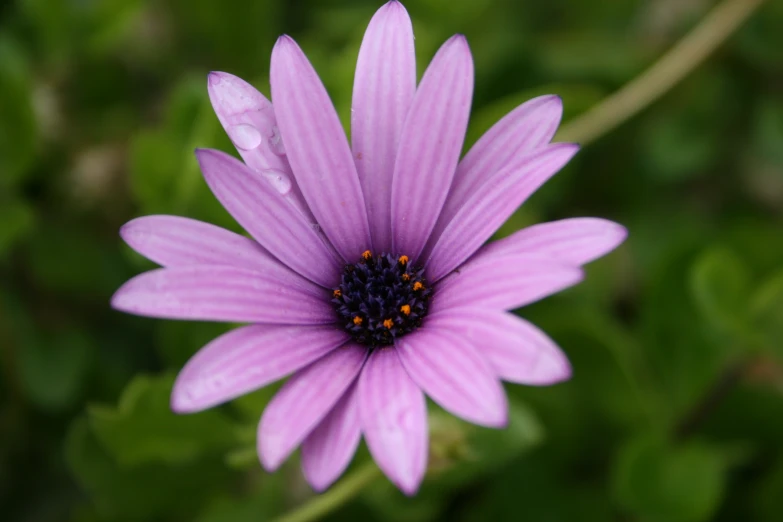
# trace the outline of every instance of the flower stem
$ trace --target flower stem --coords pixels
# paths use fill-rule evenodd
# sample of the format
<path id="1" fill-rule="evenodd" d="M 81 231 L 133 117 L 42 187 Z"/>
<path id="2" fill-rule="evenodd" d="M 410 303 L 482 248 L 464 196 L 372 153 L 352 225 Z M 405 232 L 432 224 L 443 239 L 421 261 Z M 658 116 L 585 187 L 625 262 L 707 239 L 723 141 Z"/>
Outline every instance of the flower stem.
<path id="1" fill-rule="evenodd" d="M 278 518 L 273 522 L 306 522 L 318 520 L 358 494 L 365 487 L 381 475 L 377 466 L 371 461 L 350 474 L 335 486 L 325 493 L 312 499 L 298 508 Z"/>
<path id="2" fill-rule="evenodd" d="M 702 62 L 746 20 L 765 0 L 725 0 L 711 11 L 701 23 L 647 70 L 585 113 L 562 127 L 557 137 L 557 141 L 568 141 L 586 144 L 604 135 L 645 108 L 673 87 Z"/>

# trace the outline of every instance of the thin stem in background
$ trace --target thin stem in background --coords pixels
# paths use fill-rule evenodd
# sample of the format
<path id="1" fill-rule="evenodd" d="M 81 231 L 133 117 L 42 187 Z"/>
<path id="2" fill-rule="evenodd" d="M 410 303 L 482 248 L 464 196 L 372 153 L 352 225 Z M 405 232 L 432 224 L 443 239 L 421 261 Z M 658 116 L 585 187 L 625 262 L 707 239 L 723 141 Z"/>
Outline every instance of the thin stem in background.
<path id="1" fill-rule="evenodd" d="M 327 492 L 314 498 L 296 509 L 274 520 L 274 522 L 308 522 L 318 520 L 325 515 L 333 511 L 358 494 L 364 487 L 380 477 L 380 471 L 372 460 L 340 481 Z"/>
<path id="2" fill-rule="evenodd" d="M 556 141 L 576 142 L 583 145 L 591 142 L 606 134 L 642 110 L 663 95 L 699 65 L 747 19 L 765 0 L 726 0 L 717 6 L 704 18 L 702 22 L 651 67 L 594 107 L 563 126 L 556 137 Z"/>

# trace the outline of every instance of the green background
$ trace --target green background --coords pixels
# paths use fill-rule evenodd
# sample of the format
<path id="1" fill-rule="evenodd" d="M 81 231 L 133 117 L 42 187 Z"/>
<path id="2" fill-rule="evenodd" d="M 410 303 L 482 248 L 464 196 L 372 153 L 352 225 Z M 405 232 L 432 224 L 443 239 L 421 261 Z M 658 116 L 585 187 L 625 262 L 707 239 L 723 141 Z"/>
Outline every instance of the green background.
<path id="1" fill-rule="evenodd" d="M 298 40 L 323 78 L 345 123 L 348 119 L 354 63 L 365 26 L 380 2 L 337 0 L 218 1 L 214 0 L 19 0 L 0 5 L 0 519 L 11 522 L 68 521 L 144 521 L 253 522 L 269 520 L 305 502 L 313 495 L 300 474 L 297 456 L 272 476 L 261 470 L 254 451 L 255 426 L 274 386 L 208 412 L 178 417 L 167 410 L 173 376 L 190 355 L 227 326 L 143 319 L 111 311 L 110 296 L 126 279 L 152 266 L 123 245 L 116 231 L 129 218 L 152 213 L 178 214 L 238 228 L 208 191 L 192 156 L 195 146 L 233 151 L 208 103 L 205 77 L 210 70 L 225 70 L 247 79 L 268 95 L 269 53 L 283 31 Z M 584 284 L 521 311 L 553 336 L 571 358 L 575 375 L 569 383 L 538 389 L 508 385 L 513 421 L 507 431 L 472 428 L 434 410 L 430 472 L 419 495 L 409 500 L 380 478 L 331 515 L 328 520 L 441 521 L 497 520 L 670 522 L 783 520 L 783 19 L 783 2 L 769 2 L 714 55 L 654 105 L 588 146 L 503 227 L 503 235 L 536 221 L 586 215 L 610 218 L 628 226 L 631 238 L 613 254 L 590 265 Z M 712 3 L 705 0 L 610 1 L 410 0 L 420 72 L 447 36 L 466 33 L 476 62 L 476 85 L 469 144 L 505 112 L 535 94 L 556 92 L 564 98 L 567 122 L 640 73 L 705 16 Z M 362 448 L 352 467 L 370 459 Z"/>

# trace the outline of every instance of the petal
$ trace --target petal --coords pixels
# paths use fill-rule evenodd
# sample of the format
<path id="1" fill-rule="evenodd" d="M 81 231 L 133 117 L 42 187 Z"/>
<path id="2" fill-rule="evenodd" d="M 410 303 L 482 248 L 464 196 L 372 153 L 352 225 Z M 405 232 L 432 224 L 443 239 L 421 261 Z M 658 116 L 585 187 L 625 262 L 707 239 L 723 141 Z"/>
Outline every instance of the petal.
<path id="1" fill-rule="evenodd" d="M 292 283 L 264 273 L 232 267 L 200 265 L 196 266 L 156 269 L 139 275 L 126 282 L 113 296 L 111 304 L 115 309 L 138 315 L 162 318 L 230 322 L 247 322 L 293 324 L 320 324 L 333 323 L 335 319 L 334 312 L 324 291 L 308 282 Z"/>
<path id="2" fill-rule="evenodd" d="M 323 491 L 331 485 L 346 469 L 357 449 L 361 436 L 361 431 L 358 410 L 358 399 L 355 382 L 329 413 L 304 441 L 302 445 L 301 456 L 302 469 L 307 482 L 317 491 Z"/>
<path id="3" fill-rule="evenodd" d="M 352 383 L 359 373 L 366 358 L 367 351 L 365 347 L 350 343 L 343 347 L 333 351 L 321 359 L 293 375 L 269 403 L 262 416 L 258 431 L 258 451 L 262 464 L 267 471 L 275 471 L 282 463 L 330 411 Z"/>
<path id="4" fill-rule="evenodd" d="M 403 128 L 396 160 L 392 190 L 391 210 L 393 247 L 394 253 L 407 255 L 413 260 L 418 258 L 434 226 L 447 195 L 456 169 L 465 135 L 470 110 L 473 87 L 473 64 L 470 51 L 464 36 L 458 35 L 447 41 L 436 54 L 421 80 Z"/>
<path id="5" fill-rule="evenodd" d="M 356 261 L 363 251 L 371 248 L 370 233 L 364 201 L 353 158 L 344 132 L 331 101 L 317 74 L 297 44 L 288 36 L 279 38 L 273 50 L 271 61 L 271 88 L 278 122 L 292 169 L 310 209 L 330 241 L 346 261 Z"/>
<path id="6" fill-rule="evenodd" d="M 307 220 L 293 207 L 269 184 L 261 181 L 243 164 L 236 159 L 220 151 L 200 149 L 196 153 L 204 176 L 213 193 L 239 224 L 273 255 L 289 267 L 314 282 L 326 287 L 331 287 L 339 281 L 341 263 Z"/>
<path id="7" fill-rule="evenodd" d="M 481 247 L 522 203 L 569 161 L 578 150 L 578 146 L 569 144 L 555 144 L 529 153 L 500 170 L 488 176 L 484 183 L 477 188 L 447 226 L 433 248 L 426 265 L 429 277 L 435 282 L 450 272 Z"/>
<path id="8" fill-rule="evenodd" d="M 465 308 L 450 309 L 428 315 L 425 328 L 436 327 L 450 331 L 471 344 L 490 365 L 495 374 L 504 380 L 527 385 L 550 385 L 568 379 L 571 375 L 571 367 L 565 355 L 549 337 L 534 325 L 512 314 L 477 308 Z"/>
<path id="9" fill-rule="evenodd" d="M 183 217 L 163 215 L 152 215 L 134 219 L 122 226 L 120 234 L 124 241 L 137 252 L 160 265 L 169 267 L 199 265 L 223 265 L 260 271 L 275 270 L 290 271 L 255 241 L 211 224 Z"/>
<path id="10" fill-rule="evenodd" d="M 432 311 L 443 310 L 447 308 L 467 306 L 492 308 L 498 310 L 508 310 L 521 307 L 558 292 L 583 280 L 583 271 L 575 267 L 557 265 L 549 259 L 524 255 L 501 256 L 487 255 L 467 263 L 439 283 L 435 289 L 431 307 Z"/>
<path id="11" fill-rule="evenodd" d="M 178 376 L 172 392 L 172 409 L 178 413 L 196 412 L 230 400 L 255 390 L 280 379 L 320 358 L 346 342 L 349 338 L 343 331 L 330 325 L 312 326 L 251 325 L 228 332 L 208 344 L 189 360 Z"/>
<path id="12" fill-rule="evenodd" d="M 208 77 L 208 92 L 212 105 L 219 120 L 247 165 L 258 173 L 272 169 L 284 177 L 286 183 L 281 183 L 273 178 L 262 175 L 282 191 L 285 198 L 306 216 L 311 217 L 300 191 L 293 178 L 277 124 L 272 104 L 255 88 L 240 78 L 224 72 L 211 72 Z"/>
<path id="13" fill-rule="evenodd" d="M 375 350 L 370 356 L 358 381 L 359 409 L 362 430 L 369 450 L 379 467 L 399 489 L 408 495 L 415 495 L 426 471 L 428 448 L 428 424 L 425 398 L 421 390 L 411 379 L 403 367 L 395 350 L 387 348 Z"/>
<path id="14" fill-rule="evenodd" d="M 472 423 L 490 427 L 504 427 L 508 422 L 508 406 L 504 390 L 494 371 L 469 341 L 456 335 L 451 330 L 428 324 L 415 333 L 401 338 L 395 344 L 402 364 L 410 376 L 422 390 L 444 409 Z"/>
<path id="15" fill-rule="evenodd" d="M 396 152 L 405 119 L 413 99 L 416 88 L 416 72 L 413 31 L 410 19 L 407 12 L 400 2 L 392 1 L 381 7 L 372 19 L 366 31 L 359 53 L 354 82 L 351 121 L 353 154 L 367 209 L 370 228 L 374 248 L 380 252 L 391 252 L 391 190 Z"/>
<path id="16" fill-rule="evenodd" d="M 622 243 L 627 238 L 627 230 L 621 225 L 601 218 L 573 218 L 534 225 L 521 230 L 507 237 L 489 244 L 480 252 L 481 256 L 489 254 L 502 255 L 526 253 L 551 258 L 559 263 L 579 266 L 590 262 L 609 253 Z"/>
<path id="17" fill-rule="evenodd" d="M 494 173 L 501 169 L 520 155 L 548 144 L 554 135 L 562 116 L 562 101 L 558 96 L 546 95 L 529 100 L 512 111 L 499 121 L 479 139 L 462 160 L 458 167 L 448 196 L 442 210 L 430 241 L 438 238 L 457 212 L 477 189 Z"/>

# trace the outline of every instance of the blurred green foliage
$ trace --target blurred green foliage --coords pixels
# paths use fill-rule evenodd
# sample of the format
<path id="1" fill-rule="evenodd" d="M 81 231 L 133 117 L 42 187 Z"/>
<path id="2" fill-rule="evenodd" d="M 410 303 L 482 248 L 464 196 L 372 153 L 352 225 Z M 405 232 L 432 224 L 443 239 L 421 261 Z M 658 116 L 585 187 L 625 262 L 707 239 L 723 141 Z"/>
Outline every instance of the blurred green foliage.
<path id="1" fill-rule="evenodd" d="M 109 310 L 108 297 L 127 278 L 151 265 L 122 245 L 116 231 L 125 220 L 147 213 L 176 213 L 239 229 L 206 189 L 192 154 L 195 146 L 233 150 L 211 110 L 206 93 L 206 72 L 221 69 L 246 78 L 268 94 L 268 57 L 277 35 L 286 31 L 299 41 L 322 76 L 344 121 L 348 122 L 353 69 L 363 29 L 380 2 L 357 0 L 229 0 L 19 0 L 0 4 L 0 508 L 2 521 L 159 521 L 236 522 L 269 520 L 310 498 L 295 457 L 273 476 L 262 472 L 255 456 L 255 425 L 275 386 L 193 417 L 175 415 L 167 408 L 173 373 L 201 346 L 227 326 L 168 322 L 126 316 Z M 332 520 L 478 520 L 691 522 L 783 519 L 783 159 L 783 2 L 770 2 L 708 62 L 653 106 L 587 148 L 503 227 L 502 235 L 536 221 L 583 215 L 603 216 L 627 224 L 632 236 L 620 250 L 590 266 L 583 285 L 522 311 L 560 343 L 574 364 L 574 380 L 551 388 L 508 387 L 513 421 L 506 432 L 470 427 L 432 408 L 431 470 L 419 496 L 409 500 L 381 479 L 328 518 Z M 534 94 L 560 93 L 570 120 L 639 73 L 702 17 L 712 2 L 701 0 L 627 1 L 410 0 L 420 71 L 448 35 L 466 33 L 476 60 L 476 88 L 469 144 L 505 112 Z M 363 448 L 352 467 L 370 459 Z"/>

